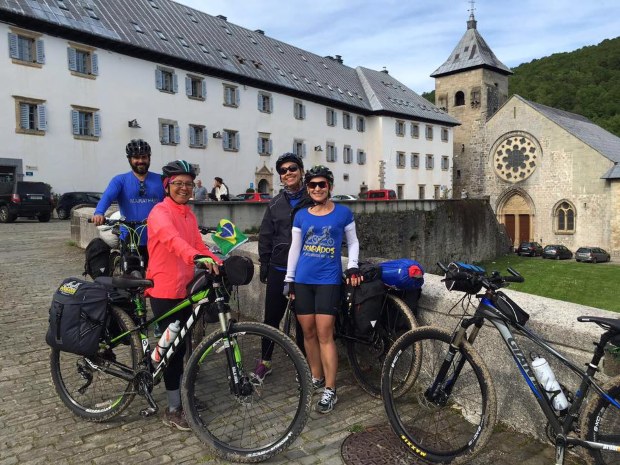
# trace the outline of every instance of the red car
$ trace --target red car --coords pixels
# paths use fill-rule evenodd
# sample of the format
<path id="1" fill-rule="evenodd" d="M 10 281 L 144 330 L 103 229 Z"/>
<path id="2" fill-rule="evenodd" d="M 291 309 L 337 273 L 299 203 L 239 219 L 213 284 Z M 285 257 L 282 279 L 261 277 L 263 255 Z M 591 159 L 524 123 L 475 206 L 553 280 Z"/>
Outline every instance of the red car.
<path id="1" fill-rule="evenodd" d="M 240 194 L 236 196 L 231 199 L 232 201 L 255 202 L 268 202 L 272 198 L 270 194 L 264 193 L 243 193 L 245 194 Z"/>
<path id="2" fill-rule="evenodd" d="M 379 190 L 370 190 L 359 197 L 361 200 L 372 201 L 386 201 L 397 200 L 397 196 L 394 190 L 381 189 Z"/>

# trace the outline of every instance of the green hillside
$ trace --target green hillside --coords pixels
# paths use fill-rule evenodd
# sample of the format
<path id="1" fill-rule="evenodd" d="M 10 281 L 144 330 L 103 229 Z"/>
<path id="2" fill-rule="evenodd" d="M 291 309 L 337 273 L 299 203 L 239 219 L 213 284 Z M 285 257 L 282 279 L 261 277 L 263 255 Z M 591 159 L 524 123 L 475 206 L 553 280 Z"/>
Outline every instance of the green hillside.
<path id="1" fill-rule="evenodd" d="M 584 47 L 573 52 L 559 53 L 524 64 L 512 69 L 514 73 L 509 79 L 509 94 L 517 94 L 528 100 L 582 115 L 620 137 L 620 37 L 613 39 L 608 39 L 595 46 Z"/>
<path id="2" fill-rule="evenodd" d="M 556 54 L 519 65 L 511 70 L 515 73 L 509 78 L 509 95 L 517 94 L 528 100 L 585 116 L 597 124 L 620 137 L 620 37 L 613 39 L 607 39 L 595 46 L 589 46 L 570 52 Z M 422 93 L 423 97 L 434 103 L 435 92 Z"/>

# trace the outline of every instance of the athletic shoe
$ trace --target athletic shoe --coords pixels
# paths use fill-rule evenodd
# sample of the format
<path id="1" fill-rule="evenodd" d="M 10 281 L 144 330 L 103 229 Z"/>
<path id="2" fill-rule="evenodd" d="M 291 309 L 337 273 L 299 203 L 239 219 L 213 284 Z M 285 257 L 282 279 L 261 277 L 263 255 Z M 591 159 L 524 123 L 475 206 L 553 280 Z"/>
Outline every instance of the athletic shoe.
<path id="1" fill-rule="evenodd" d="M 324 377 L 319 379 L 312 377 L 312 383 L 313 391 L 315 392 L 325 387 L 325 379 Z"/>
<path id="2" fill-rule="evenodd" d="M 176 410 L 172 412 L 166 409 L 163 415 L 163 423 L 168 426 L 177 428 L 182 431 L 189 431 L 191 430 L 185 417 L 183 410 Z"/>
<path id="3" fill-rule="evenodd" d="M 317 411 L 323 414 L 327 413 L 333 410 L 334 406 L 337 402 L 338 398 L 335 390 L 331 388 L 325 388 L 321 399 L 317 405 Z"/>
<path id="4" fill-rule="evenodd" d="M 271 361 L 267 361 L 259 359 L 254 370 L 249 376 L 259 383 L 262 383 L 267 375 L 271 374 L 272 370 L 271 365 Z"/>

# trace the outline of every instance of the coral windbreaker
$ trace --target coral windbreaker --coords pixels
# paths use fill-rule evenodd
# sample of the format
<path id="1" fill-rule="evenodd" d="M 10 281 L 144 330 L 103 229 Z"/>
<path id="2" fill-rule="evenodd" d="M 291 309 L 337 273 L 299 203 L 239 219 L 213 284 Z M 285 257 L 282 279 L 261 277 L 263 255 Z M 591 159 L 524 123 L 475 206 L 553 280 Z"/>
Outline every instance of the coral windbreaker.
<path id="1" fill-rule="evenodd" d="M 189 206 L 177 204 L 168 196 L 162 202 L 154 206 L 147 220 L 148 232 L 148 250 L 149 258 L 146 278 L 154 280 L 154 286 L 146 290 L 146 295 L 152 297 L 173 299 L 186 297 L 186 286 L 194 276 L 194 267 L 193 258 L 197 255 L 211 256 L 219 265 L 222 261 L 215 256 L 203 242 L 198 227 L 196 217 Z"/>

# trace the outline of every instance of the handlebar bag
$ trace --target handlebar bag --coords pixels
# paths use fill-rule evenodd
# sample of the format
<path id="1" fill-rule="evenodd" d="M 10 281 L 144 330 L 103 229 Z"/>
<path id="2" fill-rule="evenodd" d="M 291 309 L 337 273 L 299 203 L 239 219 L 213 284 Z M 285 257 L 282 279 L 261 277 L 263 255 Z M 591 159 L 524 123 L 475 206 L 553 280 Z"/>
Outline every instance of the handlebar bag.
<path id="1" fill-rule="evenodd" d="M 110 276 L 110 256 L 111 248 L 102 238 L 95 238 L 90 241 L 85 250 L 85 255 L 84 276 L 90 276 L 93 280 L 100 276 Z"/>
<path id="2" fill-rule="evenodd" d="M 98 351 L 100 337 L 105 324 L 108 306 L 107 291 L 105 287 L 99 283 L 89 282 L 76 278 L 67 278 L 61 284 L 54 294 L 49 313 L 49 325 L 46 337 L 46 343 L 57 350 L 88 356 L 92 355 Z"/>
<path id="3" fill-rule="evenodd" d="M 448 279 L 449 274 L 466 273 L 472 275 L 483 275 L 486 273 L 485 269 L 476 265 L 460 262 L 451 262 L 448 267 L 448 271 L 444 280 L 446 288 L 450 291 L 456 291 L 465 292 L 469 294 L 476 294 L 482 289 L 482 283 L 473 279 Z"/>
<path id="4" fill-rule="evenodd" d="M 357 287 L 353 291 L 353 318 L 356 335 L 367 335 L 371 333 L 377 322 L 380 316 L 384 300 L 386 296 L 386 289 L 382 281 L 378 279 L 371 281 L 364 281 Z"/>

